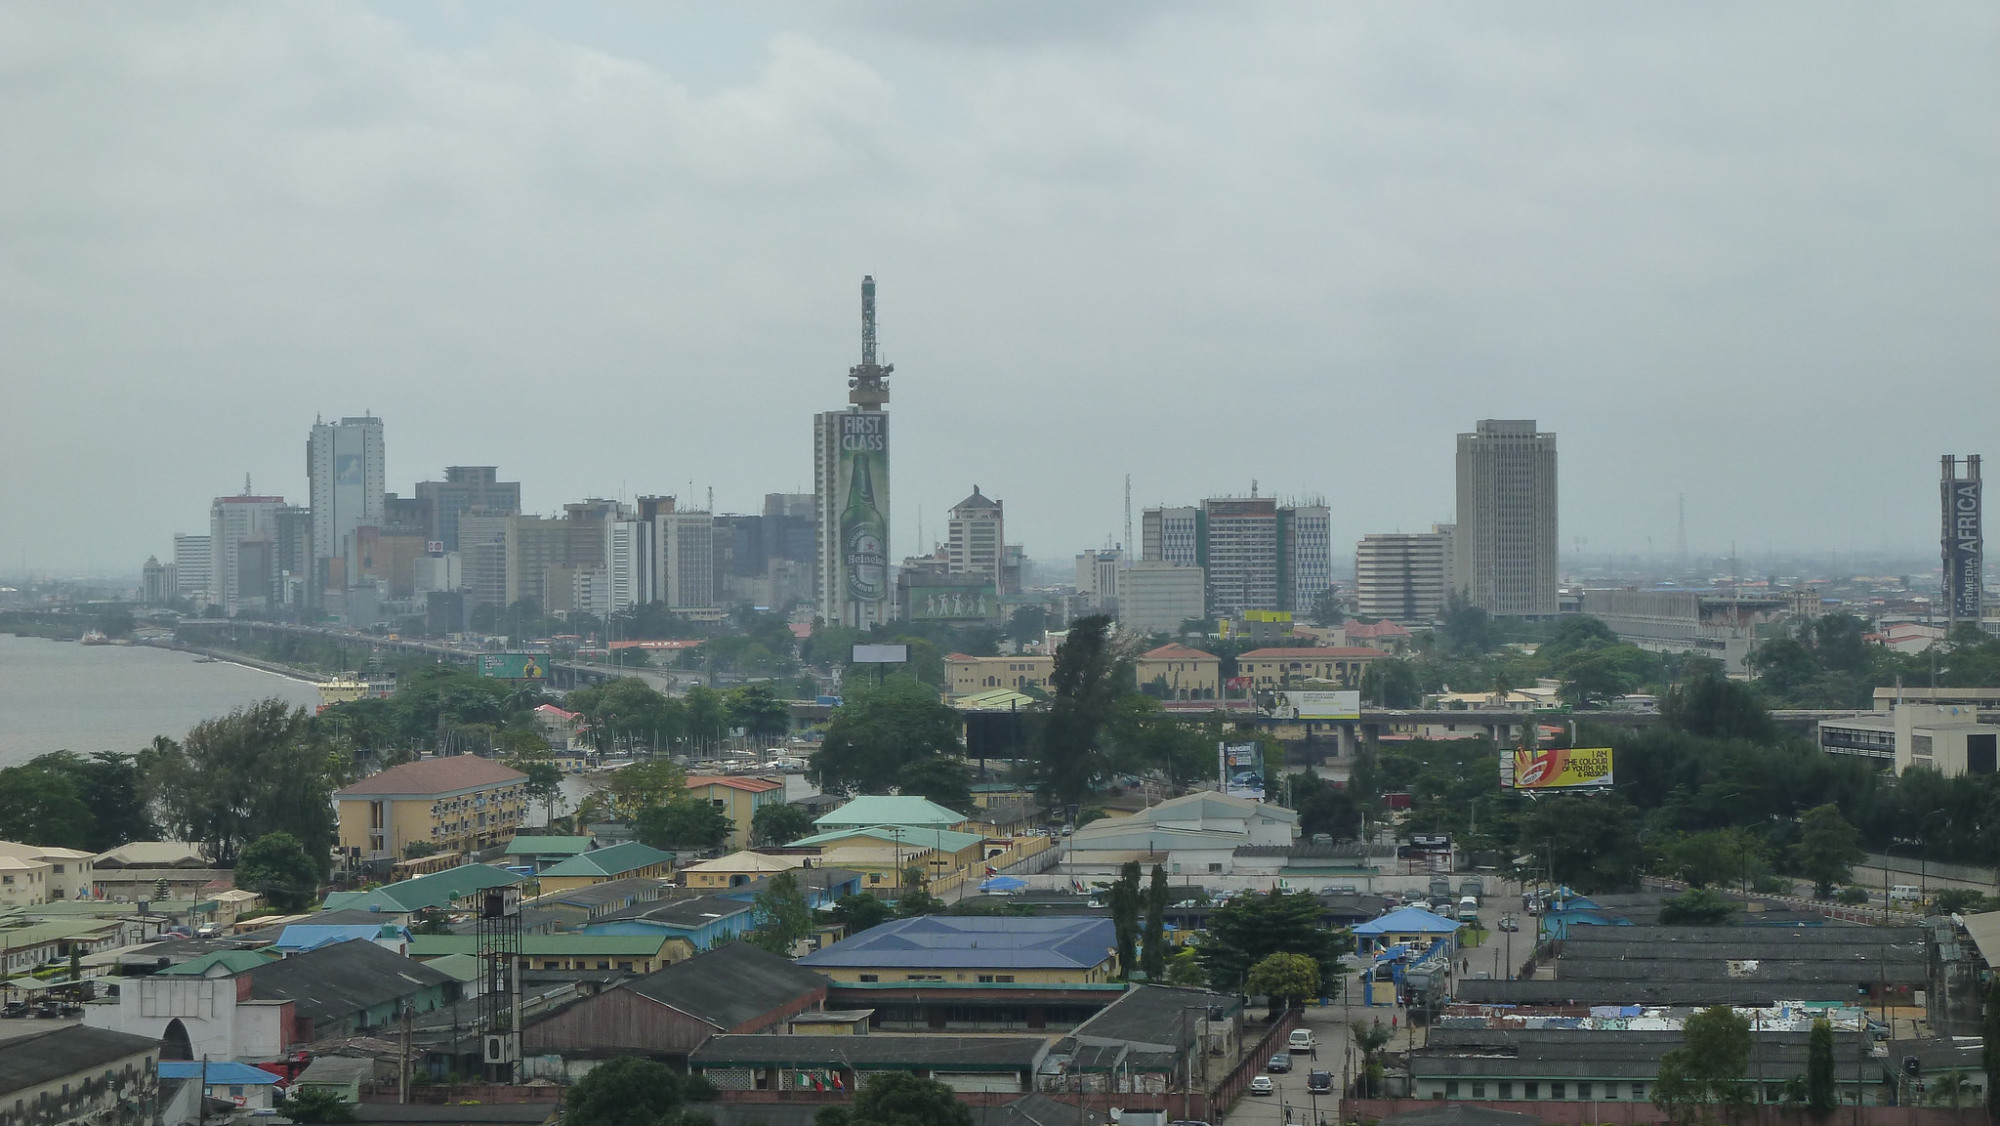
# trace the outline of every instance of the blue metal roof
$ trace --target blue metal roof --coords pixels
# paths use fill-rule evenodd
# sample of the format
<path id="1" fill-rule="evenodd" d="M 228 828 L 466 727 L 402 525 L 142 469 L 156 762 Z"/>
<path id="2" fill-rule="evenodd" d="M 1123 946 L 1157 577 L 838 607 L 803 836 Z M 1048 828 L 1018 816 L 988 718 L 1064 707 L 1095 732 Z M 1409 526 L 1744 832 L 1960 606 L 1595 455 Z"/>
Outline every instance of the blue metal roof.
<path id="1" fill-rule="evenodd" d="M 245 1063 L 230 1061 L 211 1061 L 205 1065 L 199 1061 L 160 1061 L 159 1066 L 159 1077 L 163 1079 L 204 1079 L 208 1085 L 244 1085 L 275 1084 L 279 1079 L 275 1074 Z"/>
<path id="2" fill-rule="evenodd" d="M 345 925 L 293 924 L 286 926 L 273 946 L 279 949 L 298 952 L 313 950 L 332 943 L 355 940 L 371 941 L 383 937 L 385 931 L 402 931 L 401 927 L 386 923 Z"/>
<path id="3" fill-rule="evenodd" d="M 880 925 L 797 960 L 800 966 L 838 968 L 1025 968 L 1084 969 L 1096 966 L 1115 954 L 1116 938 L 1112 921 L 1102 918 L 998 916 L 924 916 Z"/>
<path id="4" fill-rule="evenodd" d="M 1383 934 L 1436 933 L 1452 933 L 1460 929 L 1462 924 L 1416 907 L 1404 907 L 1351 928 L 1353 934 L 1366 936 Z"/>

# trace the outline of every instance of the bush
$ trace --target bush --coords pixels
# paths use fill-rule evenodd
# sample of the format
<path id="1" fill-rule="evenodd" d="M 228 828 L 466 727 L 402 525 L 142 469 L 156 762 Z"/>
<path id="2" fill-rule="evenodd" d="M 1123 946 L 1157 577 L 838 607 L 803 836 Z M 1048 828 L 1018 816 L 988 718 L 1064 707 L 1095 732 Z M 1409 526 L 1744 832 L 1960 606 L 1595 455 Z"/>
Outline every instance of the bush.
<path id="1" fill-rule="evenodd" d="M 1847 886 L 1838 892 L 1836 899 L 1841 904 L 1853 906 L 1868 904 L 1870 896 L 1867 890 L 1858 886 Z"/>

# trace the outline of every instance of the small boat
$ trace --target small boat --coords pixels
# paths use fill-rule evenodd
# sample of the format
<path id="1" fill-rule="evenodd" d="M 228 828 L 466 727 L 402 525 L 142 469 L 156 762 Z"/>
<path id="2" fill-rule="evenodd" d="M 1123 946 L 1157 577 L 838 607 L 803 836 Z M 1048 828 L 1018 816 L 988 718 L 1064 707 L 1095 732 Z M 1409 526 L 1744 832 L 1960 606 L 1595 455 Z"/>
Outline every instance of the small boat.
<path id="1" fill-rule="evenodd" d="M 81 645 L 91 646 L 106 645 L 110 644 L 110 639 L 100 631 L 94 629 L 85 632 L 80 639 Z"/>

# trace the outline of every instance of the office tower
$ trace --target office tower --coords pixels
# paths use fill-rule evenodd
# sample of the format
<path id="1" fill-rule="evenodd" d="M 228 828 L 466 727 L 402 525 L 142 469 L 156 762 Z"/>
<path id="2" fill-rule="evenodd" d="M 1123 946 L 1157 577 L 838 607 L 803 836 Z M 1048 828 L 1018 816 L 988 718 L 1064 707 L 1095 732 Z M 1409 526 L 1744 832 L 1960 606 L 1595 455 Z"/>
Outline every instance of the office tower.
<path id="1" fill-rule="evenodd" d="M 1964 622 L 1980 624 L 1983 598 L 1983 542 L 1980 455 L 1969 455 L 1961 459 L 1946 454 L 1942 458 L 1941 500 L 1942 516 L 1941 542 L 1944 602 L 1950 626 Z M 1962 463 L 1965 473 L 1958 472 Z"/>
<path id="2" fill-rule="evenodd" d="M 497 479 L 497 466 L 447 466 L 444 481 L 420 481 L 415 487 L 415 498 L 428 504 L 429 539 L 442 543 L 446 552 L 459 551 L 460 519 L 463 514 L 474 511 L 495 515 L 514 515 L 520 512 L 520 482 L 502 482 Z"/>
<path id="3" fill-rule="evenodd" d="M 605 599 L 611 614 L 656 601 L 652 560 L 652 531 L 650 522 L 630 519 L 620 519 L 606 523 L 606 548 L 605 555 L 606 589 Z"/>
<path id="4" fill-rule="evenodd" d="M 849 369 L 849 409 L 815 415 L 814 432 L 815 494 L 818 506 L 815 589 L 816 613 L 824 620 L 863 629 L 892 619 L 895 606 L 889 560 L 890 465 L 886 405 L 890 399 L 887 378 L 894 366 L 876 363 L 875 286 L 871 275 L 862 282 L 862 363 Z"/>
<path id="5" fill-rule="evenodd" d="M 946 548 L 947 573 L 955 575 L 992 583 L 996 594 L 1001 590 L 1003 535 L 1003 503 L 984 496 L 975 484 L 971 494 L 950 510 Z"/>
<path id="6" fill-rule="evenodd" d="M 460 515 L 458 530 L 461 580 L 472 607 L 490 605 L 507 606 L 508 561 L 507 546 L 508 525 L 519 516 L 467 512 Z"/>
<path id="7" fill-rule="evenodd" d="M 274 604 L 278 588 L 276 514 L 285 505 L 282 497 L 246 495 L 216 497 L 212 504 L 210 525 L 211 581 L 216 602 L 225 614 L 233 615 L 239 611 L 268 612 Z"/>
<path id="8" fill-rule="evenodd" d="M 1556 434 L 1537 431 L 1535 420 L 1487 420 L 1479 420 L 1474 432 L 1457 435 L 1457 507 L 1454 579 L 1468 593 L 1471 603 L 1497 616 L 1554 616 L 1558 611 L 1558 550 Z"/>
<path id="9" fill-rule="evenodd" d="M 1284 606 L 1300 613 L 1310 611 L 1319 597 L 1332 586 L 1330 509 L 1324 504 L 1278 507 L 1278 517 L 1283 569 L 1280 578 Z"/>
<path id="10" fill-rule="evenodd" d="M 1079 608 L 1086 612 L 1100 612 L 1117 615 L 1121 591 L 1120 580 L 1124 562 L 1123 549 L 1086 550 L 1075 557 L 1075 586 L 1078 597 Z"/>
<path id="11" fill-rule="evenodd" d="M 669 501 L 653 518 L 653 552 L 655 564 L 655 587 L 659 599 L 671 610 L 709 609 L 718 606 L 715 561 L 715 518 L 708 511 L 681 511 Z"/>
<path id="12" fill-rule="evenodd" d="M 1273 498 L 1211 499 L 1202 504 L 1202 564 L 1208 573 L 1209 611 L 1216 617 L 1239 618 L 1245 610 L 1290 609 L 1281 599 L 1279 561 L 1282 556 L 1277 506 Z"/>
<path id="13" fill-rule="evenodd" d="M 1355 559 L 1356 612 L 1363 618 L 1386 619 L 1406 626 L 1427 625 L 1440 617 L 1448 584 L 1447 534 L 1435 530 L 1429 533 L 1368 534 L 1357 544 Z"/>
<path id="14" fill-rule="evenodd" d="M 1117 620 L 1123 628 L 1136 632 L 1177 632 L 1186 621 L 1205 617 L 1205 575 L 1202 568 L 1156 560 L 1140 560 L 1119 572 L 1117 578 Z"/>
<path id="15" fill-rule="evenodd" d="M 382 420 L 373 416 L 342 418 L 338 423 L 315 422 L 308 441 L 308 471 L 315 571 L 313 585 L 321 589 L 341 589 L 346 586 L 345 559 L 349 533 L 363 524 L 379 526 L 384 522 L 385 470 Z"/>
<path id="16" fill-rule="evenodd" d="M 1200 510 L 1194 506 L 1148 508 L 1142 514 L 1142 559 L 1191 566 L 1200 566 L 1200 546 L 1199 542 Z"/>
<path id="17" fill-rule="evenodd" d="M 207 535 L 175 534 L 174 539 L 173 565 L 176 597 L 187 598 L 198 602 L 213 601 L 213 564 L 211 538 Z"/>
<path id="18" fill-rule="evenodd" d="M 171 601 L 174 596 L 170 583 L 170 568 L 160 563 L 156 556 L 150 556 L 142 568 L 141 598 L 143 603 L 150 605 L 159 605 Z"/>
<path id="19" fill-rule="evenodd" d="M 503 516 L 505 604 L 509 606 L 524 599 L 531 599 L 538 605 L 556 612 L 566 609 L 571 588 L 567 570 L 605 568 L 606 526 L 622 514 L 616 501 L 594 498 L 566 504 L 560 518 L 525 515 Z M 461 554 L 467 527 L 486 528 L 485 518 L 462 513 L 460 517 Z M 552 587 L 551 568 L 556 570 Z"/>
<path id="20" fill-rule="evenodd" d="M 280 603 L 298 608 L 310 604 L 311 586 L 314 573 L 313 522 L 311 510 L 306 506 L 284 505 L 273 514 Z"/>
<path id="21" fill-rule="evenodd" d="M 1324 505 L 1279 505 L 1275 498 L 1209 498 L 1197 506 L 1148 508 L 1142 513 L 1142 559 L 1204 570 L 1208 616 L 1235 618 L 1250 610 L 1306 611 L 1331 582 L 1330 510 Z"/>

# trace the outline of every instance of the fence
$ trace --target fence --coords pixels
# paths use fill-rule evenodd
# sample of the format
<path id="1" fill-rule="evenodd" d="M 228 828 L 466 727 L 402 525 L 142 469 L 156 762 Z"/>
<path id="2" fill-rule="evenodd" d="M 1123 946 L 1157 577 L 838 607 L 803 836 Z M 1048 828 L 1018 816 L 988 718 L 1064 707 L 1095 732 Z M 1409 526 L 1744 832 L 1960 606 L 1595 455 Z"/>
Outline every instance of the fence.
<path id="1" fill-rule="evenodd" d="M 1667 1114 L 1651 1102 L 1422 1100 L 1418 1099 L 1353 1099 L 1346 1102 L 1346 1120 L 1370 1124 L 1397 1113 L 1458 1108 L 1474 1108 L 1530 1114 L 1551 1126 L 1647 1126 L 1671 1122 Z M 1742 1108 L 1719 1119 L 1733 1126 L 1985 1126 L 1986 1116 L 1983 1106 L 1958 1109 L 1906 1106 L 1843 1106 L 1822 1122 L 1804 1111 L 1766 1105 Z"/>

